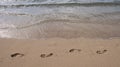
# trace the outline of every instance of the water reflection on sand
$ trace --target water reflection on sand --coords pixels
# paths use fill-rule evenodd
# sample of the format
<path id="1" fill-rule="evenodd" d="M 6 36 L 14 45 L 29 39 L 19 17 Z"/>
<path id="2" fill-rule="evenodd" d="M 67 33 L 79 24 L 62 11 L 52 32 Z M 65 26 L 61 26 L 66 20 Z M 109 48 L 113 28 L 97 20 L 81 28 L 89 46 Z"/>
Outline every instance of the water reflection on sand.
<path id="1" fill-rule="evenodd" d="M 88 6 L 90 7 L 82 6 L 75 6 L 71 5 L 73 6 L 59 6 L 45 7 L 47 6 L 31 7 L 13 8 L 0 8 L 4 10 L 0 10 L 0 37 L 15 38 L 31 38 L 33 39 L 48 38 L 58 37 L 63 38 L 73 38 L 82 37 L 107 38 L 116 37 L 120 37 L 120 17 L 120 7 L 119 5 L 115 6 Z"/>

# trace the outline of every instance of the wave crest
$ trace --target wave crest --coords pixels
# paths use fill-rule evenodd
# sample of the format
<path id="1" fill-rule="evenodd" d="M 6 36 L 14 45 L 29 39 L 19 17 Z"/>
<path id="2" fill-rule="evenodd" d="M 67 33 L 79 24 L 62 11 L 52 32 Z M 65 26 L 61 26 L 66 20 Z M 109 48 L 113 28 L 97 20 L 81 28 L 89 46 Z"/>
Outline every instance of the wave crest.
<path id="1" fill-rule="evenodd" d="M 113 6 L 120 5 L 120 2 L 112 3 L 114 2 L 101 3 L 103 2 L 97 2 L 93 3 L 59 3 L 45 4 L 34 3 L 28 4 L 19 4 L 5 5 L 0 5 L 0 7 L 8 8 L 13 7 L 19 8 L 20 7 L 26 7 L 39 6 L 48 6 L 46 7 L 51 6 L 89 6 L 87 7 L 92 6 Z"/>
<path id="2" fill-rule="evenodd" d="M 102 3 L 107 2 L 120 2 L 120 0 L 0 0 L 0 4 L 12 4 L 10 5 L 15 4 L 26 4 L 33 3 L 46 4 L 59 3 L 89 3 L 100 2 L 104 2 Z"/>

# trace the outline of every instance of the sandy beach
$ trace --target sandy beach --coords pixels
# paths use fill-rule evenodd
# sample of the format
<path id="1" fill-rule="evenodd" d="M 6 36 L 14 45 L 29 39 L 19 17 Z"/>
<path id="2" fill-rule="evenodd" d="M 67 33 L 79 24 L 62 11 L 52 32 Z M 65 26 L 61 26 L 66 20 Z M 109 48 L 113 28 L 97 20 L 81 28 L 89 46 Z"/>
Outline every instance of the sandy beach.
<path id="1" fill-rule="evenodd" d="M 33 40 L 9 39 L 0 39 L 0 67 L 118 67 L 120 66 L 119 61 L 120 63 L 120 58 L 119 54 L 120 50 L 120 39 L 97 39 L 83 38 L 69 39 L 55 38 L 51 38 L 49 39 Z"/>
<path id="2" fill-rule="evenodd" d="M 120 67 L 120 0 L 0 0 L 0 67 Z"/>

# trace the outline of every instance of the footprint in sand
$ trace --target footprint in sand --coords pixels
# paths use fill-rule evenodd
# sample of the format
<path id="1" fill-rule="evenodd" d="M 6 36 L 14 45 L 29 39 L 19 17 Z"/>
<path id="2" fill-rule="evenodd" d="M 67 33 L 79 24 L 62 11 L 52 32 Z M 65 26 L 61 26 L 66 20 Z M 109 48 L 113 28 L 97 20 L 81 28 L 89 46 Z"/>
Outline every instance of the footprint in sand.
<path id="1" fill-rule="evenodd" d="M 96 53 L 99 54 L 103 54 L 107 52 L 107 50 L 105 49 L 103 50 L 97 50 Z"/>
<path id="2" fill-rule="evenodd" d="M 82 50 L 80 49 L 70 49 L 69 52 L 76 52 L 74 51 L 80 52 Z"/>
<path id="3" fill-rule="evenodd" d="M 3 62 L 4 60 L 4 58 L 0 57 L 0 62 Z"/>
<path id="4" fill-rule="evenodd" d="M 2 62 L 1 58 L 0 57 L 0 62 Z"/>
<path id="5" fill-rule="evenodd" d="M 12 59 L 13 58 L 19 56 L 19 57 L 23 57 L 24 55 L 25 54 L 17 53 L 13 53 L 15 54 L 11 54 Z"/>
<path id="6" fill-rule="evenodd" d="M 50 54 L 41 54 L 40 57 L 43 58 L 50 57 L 54 54 L 52 53 L 48 53 Z"/>

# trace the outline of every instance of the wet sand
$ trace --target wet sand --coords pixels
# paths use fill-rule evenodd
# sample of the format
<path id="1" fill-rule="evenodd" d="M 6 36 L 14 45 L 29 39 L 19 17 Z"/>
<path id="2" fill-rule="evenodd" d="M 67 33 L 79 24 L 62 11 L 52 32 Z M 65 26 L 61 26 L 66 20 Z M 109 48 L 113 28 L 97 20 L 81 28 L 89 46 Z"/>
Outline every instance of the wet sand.
<path id="1" fill-rule="evenodd" d="M 37 6 L 21 7 L 7 7 L 1 8 L 0 15 L 0 38 L 8 38 L 27 39 L 36 39 L 53 38 L 57 38 L 55 37 L 62 38 L 67 38 L 65 39 L 74 38 L 81 38 L 79 37 L 88 38 L 105 38 L 103 39 L 109 38 L 113 38 L 120 37 L 120 15 L 120 8 L 119 10 L 120 5 L 109 5 L 109 4 L 105 6 L 101 5 L 95 6 L 97 5 L 90 6 L 72 5 L 68 5 L 68 6 L 56 4 L 55 6 L 49 5 L 40 6 L 40 5 L 36 7 Z"/>
<path id="2" fill-rule="evenodd" d="M 0 39 L 0 67 L 75 67 L 73 66 L 78 67 L 118 67 L 120 66 L 119 61 L 120 63 L 120 55 L 119 57 L 120 49 L 120 39 L 99 39 L 83 38 L 69 39 L 55 38 L 51 38 L 49 39 L 33 40 L 9 39 Z"/>
<path id="3" fill-rule="evenodd" d="M 68 38 L 66 39 L 73 38 L 77 38 L 81 37 L 90 38 L 109 38 L 120 37 L 120 22 L 119 16 L 120 18 L 120 13 L 118 12 L 111 12 L 113 13 L 107 12 L 109 13 L 95 14 L 91 15 L 93 16 L 86 16 L 86 17 L 73 14 L 66 14 L 68 13 L 62 14 L 64 13 L 58 14 L 51 14 L 43 15 L 43 17 L 38 15 L 37 17 L 36 15 L 32 17 L 28 16 L 21 15 L 19 16 L 8 15 L 1 15 L 1 17 L 8 17 L 4 19 L 10 20 L 10 18 L 13 18 L 13 19 L 11 19 L 11 23 L 1 23 L 0 26 L 0 37 L 3 38 L 9 38 L 26 39 L 34 39 L 49 38 L 53 38 L 57 37 L 62 38 Z M 66 16 L 68 17 L 64 19 L 64 16 Z M 19 21 L 13 21 L 17 19 Z M 31 23 L 30 21 L 29 23 L 30 19 L 32 20 Z M 24 19 L 22 21 L 22 18 L 26 18 Z M 45 19 L 41 21 L 40 20 L 42 19 Z M 16 16 L 16 19 L 14 19 L 15 18 Z M 28 23 L 23 23 L 26 22 Z M 28 19 L 29 21 L 27 21 Z M 37 21 L 38 19 L 39 21 Z M 33 20 L 34 19 L 36 20 Z M 14 23 L 15 22 L 17 23 Z"/>

